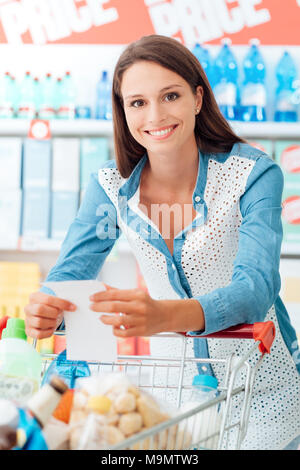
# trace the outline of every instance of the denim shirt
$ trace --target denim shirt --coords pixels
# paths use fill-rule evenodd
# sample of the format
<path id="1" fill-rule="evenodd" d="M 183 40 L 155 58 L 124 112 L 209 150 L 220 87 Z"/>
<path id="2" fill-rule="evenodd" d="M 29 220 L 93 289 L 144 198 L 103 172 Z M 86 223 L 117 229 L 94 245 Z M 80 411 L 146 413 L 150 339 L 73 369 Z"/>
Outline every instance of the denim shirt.
<path id="1" fill-rule="evenodd" d="M 281 205 L 283 177 L 280 167 L 265 154 L 249 145 L 237 143 L 230 152 L 221 154 L 206 154 L 199 152 L 199 165 L 197 179 L 193 195 L 193 206 L 198 216 L 174 238 L 174 253 L 172 256 L 156 226 L 131 203 L 139 193 L 141 172 L 147 160 L 146 153 L 139 162 L 128 179 L 123 179 L 119 174 L 114 161 L 107 162 L 98 172 L 92 174 L 79 210 L 65 237 L 58 260 L 47 276 L 47 281 L 95 279 L 121 233 L 121 224 L 126 237 L 136 231 L 146 247 L 155 249 L 166 269 L 167 280 L 176 298 L 193 298 L 199 301 L 204 311 L 205 330 L 191 333 L 197 337 L 194 348 L 196 357 L 208 357 L 207 341 L 202 336 L 242 323 L 263 322 L 269 309 L 274 305 L 281 335 L 289 352 L 294 360 L 300 374 L 300 363 L 295 330 L 292 326 L 287 312 L 279 296 L 280 286 L 279 264 L 282 238 Z M 234 257 L 229 282 L 207 286 L 206 292 L 195 294 L 191 282 L 193 272 L 183 268 L 183 247 L 191 233 L 201 231 L 214 210 L 214 194 L 208 192 L 208 184 L 216 186 L 226 202 L 225 188 L 239 188 L 235 194 L 231 194 L 235 204 L 229 217 L 237 219 L 235 230 L 236 240 L 233 244 Z M 230 170 L 239 165 L 239 174 L 230 181 Z M 109 191 L 111 181 L 119 189 L 113 193 Z M 145 280 L 151 296 L 151 278 Z M 218 180 L 222 166 L 225 170 L 220 184 Z M 42 287 L 42 291 L 54 294 L 48 288 Z M 223 183 L 229 174 L 229 182 Z M 212 374 L 209 366 L 206 373 Z M 229 230 L 227 225 L 223 233 Z"/>

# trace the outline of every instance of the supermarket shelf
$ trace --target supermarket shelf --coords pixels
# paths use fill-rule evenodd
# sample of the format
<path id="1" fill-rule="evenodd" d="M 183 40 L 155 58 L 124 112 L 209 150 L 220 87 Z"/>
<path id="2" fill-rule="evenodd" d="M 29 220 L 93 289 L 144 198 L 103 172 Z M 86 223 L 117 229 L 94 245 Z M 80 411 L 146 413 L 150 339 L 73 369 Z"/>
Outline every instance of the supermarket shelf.
<path id="1" fill-rule="evenodd" d="M 250 123 L 242 122 L 231 122 L 232 127 L 236 133 L 246 138 L 250 138 L 273 139 L 277 138 L 284 139 L 292 139 L 290 138 L 300 139 L 300 122 L 294 123 L 289 123 L 267 122 L 260 123 L 248 122 Z"/>
<path id="2" fill-rule="evenodd" d="M 256 138 L 271 139 L 278 138 L 285 139 L 296 138 L 300 139 L 300 122 L 294 123 L 262 122 L 264 123 L 242 122 L 233 122 L 229 123 L 238 134 L 246 138 Z M 54 120 L 50 121 L 50 127 L 52 136 L 78 137 L 89 136 L 97 136 L 102 135 L 110 137 L 113 135 L 112 121 L 105 121 L 90 119 L 75 119 L 73 120 Z M 21 119 L 2 119 L 0 127 L 0 136 L 27 136 L 30 124 L 30 121 Z"/>
<path id="3" fill-rule="evenodd" d="M 6 246 L 0 246 L 0 253 L 4 251 L 7 252 L 13 251 L 16 252 L 46 252 L 59 253 L 60 249 L 61 249 L 62 241 L 53 239 L 39 239 L 27 237 L 21 237 L 18 242 L 18 246 L 14 247 L 12 245 Z M 295 258 L 300 259 L 300 244 L 292 244 L 282 243 L 281 257 L 286 258 Z M 114 249 L 114 253 L 119 254 L 133 254 L 132 248 L 130 246 L 128 242 L 125 238 L 120 238 L 116 243 Z"/>
<path id="4" fill-rule="evenodd" d="M 282 243 L 282 248 L 281 252 L 282 256 L 287 258 L 294 257 L 300 258 L 300 242 L 299 244 L 295 243 L 291 244 L 286 243 Z"/>
<path id="5" fill-rule="evenodd" d="M 229 123 L 238 134 L 247 139 L 296 139 L 300 140 L 300 122 L 294 123 L 283 123 L 271 122 L 257 123 L 233 122 Z M 113 133 L 112 122 L 90 119 L 76 119 L 72 120 L 54 120 L 50 121 L 50 126 L 52 137 L 68 137 L 103 136 L 112 137 Z M 53 253 L 59 252 L 61 247 L 61 242 L 53 239 L 38 240 L 34 239 L 25 239 L 21 238 L 13 247 L 14 242 L 12 239 L 7 246 L 0 246 L 0 252 L 19 252 L 28 253 L 32 252 Z M 30 125 L 30 121 L 25 119 L 0 119 L 0 136 L 13 136 L 20 137 L 27 136 Z M 283 244 L 282 249 L 282 256 L 287 258 L 291 257 L 300 258 L 300 243 L 292 246 Z M 133 253 L 126 240 L 118 240 L 115 247 L 115 253 L 124 253 L 128 254 Z"/>
<path id="6" fill-rule="evenodd" d="M 104 135 L 109 137 L 113 135 L 112 125 L 112 121 L 106 121 L 86 119 L 76 119 L 72 120 L 54 120 L 50 121 L 51 136 L 73 137 L 96 136 Z M 0 136 L 27 136 L 30 125 L 30 121 L 25 119 L 4 119 L 0 121 Z"/>
<path id="7" fill-rule="evenodd" d="M 62 245 L 62 241 L 48 238 L 46 239 L 42 239 L 31 237 L 20 237 L 15 247 L 11 243 L 6 246 L 0 245 L 0 252 L 3 251 L 10 252 L 8 251 L 21 252 L 51 252 L 55 253 L 60 251 Z M 126 239 L 118 239 L 115 245 L 115 249 L 117 253 L 121 253 L 128 254 L 132 253 L 132 250 Z"/>

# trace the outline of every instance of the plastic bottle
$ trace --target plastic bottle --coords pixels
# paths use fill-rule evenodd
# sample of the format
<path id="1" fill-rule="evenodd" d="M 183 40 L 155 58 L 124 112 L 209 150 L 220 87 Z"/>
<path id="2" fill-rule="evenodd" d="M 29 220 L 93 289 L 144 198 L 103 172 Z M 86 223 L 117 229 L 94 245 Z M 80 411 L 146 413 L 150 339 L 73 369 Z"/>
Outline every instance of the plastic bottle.
<path id="1" fill-rule="evenodd" d="M 285 51 L 278 63 L 276 69 L 276 75 L 278 82 L 278 86 L 276 90 L 275 115 L 274 117 L 275 121 L 282 122 L 297 122 L 297 104 L 295 99 L 295 81 L 297 77 L 297 69 L 295 63 L 289 53 Z"/>
<path id="2" fill-rule="evenodd" d="M 61 77 L 57 77 L 54 84 L 54 104 L 53 102 L 55 113 L 55 118 L 58 118 L 58 112 L 62 105 L 63 87 L 63 78 Z"/>
<path id="3" fill-rule="evenodd" d="M 217 448 L 218 442 L 218 435 L 205 439 L 209 436 L 219 431 L 221 424 L 221 416 L 218 410 L 218 404 L 206 407 L 205 408 L 187 419 L 187 426 L 192 436 L 192 443 L 206 448 L 211 449 Z M 184 412 L 191 410 L 216 398 L 218 393 L 218 382 L 215 377 L 208 375 L 201 374 L 194 377 L 192 385 L 192 390 L 191 395 L 185 404 L 181 407 L 181 411 Z"/>
<path id="4" fill-rule="evenodd" d="M 17 443 L 17 429 L 19 421 L 19 413 L 17 408 L 14 403 L 8 400 L 4 399 L 0 399 L 0 450 L 9 450 L 13 448 Z"/>
<path id="5" fill-rule="evenodd" d="M 67 71 L 64 77 L 61 82 L 61 88 L 60 105 L 56 111 L 57 117 L 59 119 L 75 119 L 76 98 L 76 94 L 71 72 Z"/>
<path id="6" fill-rule="evenodd" d="M 53 77 L 51 73 L 47 73 L 44 79 L 41 84 L 39 96 L 40 100 L 39 106 L 38 113 L 40 119 L 50 120 L 56 117 L 55 106 L 54 107 L 55 95 L 55 82 Z"/>
<path id="7" fill-rule="evenodd" d="M 41 86 L 40 81 L 38 77 L 34 77 L 33 81 L 34 87 L 35 106 L 36 113 L 36 117 L 40 116 L 39 115 L 39 111 L 41 102 Z"/>
<path id="8" fill-rule="evenodd" d="M 108 76 L 108 71 L 104 70 L 99 81 L 97 85 L 96 100 L 96 119 L 109 120 L 113 119 L 112 118 L 111 95 L 111 83 Z"/>
<path id="9" fill-rule="evenodd" d="M 7 322 L 6 327 L 3 331 L 0 343 L 0 398 L 10 399 L 21 405 L 27 402 L 30 397 L 38 390 L 41 378 L 42 360 L 39 354 L 27 341 L 27 337 L 25 331 L 25 323 L 23 319 L 17 318 L 10 318 Z"/>
<path id="10" fill-rule="evenodd" d="M 44 384 L 29 400 L 26 407 L 34 417 L 42 428 L 46 425 L 52 414 L 61 400 L 62 396 L 68 389 L 68 387 L 62 379 L 56 376 L 53 376 L 49 383 Z"/>
<path id="11" fill-rule="evenodd" d="M 253 39 L 249 42 L 250 48 L 243 62 L 244 76 L 244 81 L 241 92 L 241 120 L 247 122 L 252 121 L 259 122 L 266 121 L 266 113 L 267 95 L 265 83 L 265 74 L 266 70 L 264 60 L 259 49 L 259 40 Z"/>
<path id="12" fill-rule="evenodd" d="M 24 119 L 34 119 L 36 115 L 35 103 L 34 86 L 33 80 L 30 71 L 27 71 L 21 83 L 20 88 L 20 98 L 18 110 L 18 117 Z"/>
<path id="13" fill-rule="evenodd" d="M 13 117 L 14 115 L 13 91 L 13 83 L 9 72 L 5 72 L 2 76 L 0 82 L 0 118 L 9 119 Z"/>
<path id="14" fill-rule="evenodd" d="M 197 42 L 192 50 L 192 52 L 198 60 L 206 74 L 211 86 L 213 86 L 213 69 L 212 60 L 208 49 L 204 47 L 200 44 L 198 43 Z"/>
<path id="15" fill-rule="evenodd" d="M 91 107 L 86 105 L 80 105 L 82 106 L 77 106 L 75 111 L 76 117 L 76 119 L 90 119 L 91 117 Z"/>
<path id="16" fill-rule="evenodd" d="M 222 113 L 227 120 L 237 120 L 238 118 L 239 95 L 238 82 L 238 65 L 230 46 L 232 44 L 230 39 L 226 38 L 222 40 L 222 47 L 215 60 L 214 65 L 214 88 L 213 88 L 216 99 Z"/>
<path id="17" fill-rule="evenodd" d="M 43 429 L 52 416 L 61 399 L 64 392 L 68 390 L 68 388 L 64 382 L 58 377 L 53 377 L 50 383 L 43 386 L 30 398 L 25 406 L 18 409 L 19 417 L 17 438 L 17 444 L 14 450 L 48 450 L 48 445 L 43 430 Z"/>
<path id="18" fill-rule="evenodd" d="M 19 106 L 20 94 L 19 85 L 15 77 L 15 76 L 10 75 L 11 81 L 11 99 L 13 110 L 13 116 L 11 117 L 16 117 L 18 113 Z"/>

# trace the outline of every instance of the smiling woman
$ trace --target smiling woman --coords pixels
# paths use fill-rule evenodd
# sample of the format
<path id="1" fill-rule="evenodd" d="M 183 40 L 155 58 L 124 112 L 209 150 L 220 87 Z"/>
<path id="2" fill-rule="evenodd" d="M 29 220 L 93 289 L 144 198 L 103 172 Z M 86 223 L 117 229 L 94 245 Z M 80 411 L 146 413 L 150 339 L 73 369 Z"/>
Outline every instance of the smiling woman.
<path id="1" fill-rule="evenodd" d="M 171 127 L 171 133 L 177 134 L 179 129 L 174 131 L 173 127 L 179 127 L 178 117 L 171 114 L 173 109 L 185 110 L 184 120 L 189 115 L 190 126 L 187 130 L 202 152 L 225 152 L 230 150 L 235 142 L 245 142 L 235 134 L 219 110 L 218 106 L 206 76 L 199 62 L 189 50 L 175 40 L 167 37 L 156 35 L 151 35 L 142 38 L 128 46 L 119 58 L 114 71 L 112 100 L 113 108 L 114 136 L 115 152 L 118 169 L 123 177 L 128 177 L 148 147 L 141 132 L 147 133 L 161 140 L 159 135 L 154 135 Z M 136 122 L 140 124 L 139 132 L 132 132 Z M 145 119 L 145 107 L 148 114 Z M 171 115 L 166 119 L 167 111 Z"/>
<path id="2" fill-rule="evenodd" d="M 123 232 L 132 248 L 148 290 L 111 288 L 94 294 L 90 308 L 118 337 L 151 336 L 150 349 L 153 356 L 174 357 L 180 354 L 177 340 L 156 338 L 154 333 L 188 331 L 193 337 L 187 341 L 187 356 L 216 359 L 238 355 L 244 357 L 250 346 L 238 340 L 223 340 L 201 337 L 239 324 L 272 321 L 277 329 L 272 351 L 259 366 L 254 386 L 249 429 L 242 445 L 244 449 L 278 449 L 299 434 L 300 412 L 300 383 L 297 338 L 279 294 L 280 288 L 279 264 L 282 238 L 281 207 L 283 176 L 280 167 L 261 151 L 250 146 L 235 134 L 220 112 L 202 67 L 190 51 L 174 39 L 156 35 L 143 38 L 125 48 L 116 66 L 113 84 L 113 118 L 116 161 L 109 161 L 92 175 L 78 213 L 67 234 L 59 259 L 45 281 L 96 278 L 117 237 Z M 71 307 L 63 300 L 40 292 L 34 294 L 25 310 L 28 335 L 40 338 L 50 336 L 61 319 L 64 310 Z M 216 363 L 203 369 L 187 362 L 184 386 L 190 386 L 194 375 L 199 373 L 215 375 L 220 385 L 225 381 L 224 372 Z M 167 401 L 176 401 L 176 393 L 169 387 Z M 238 418 L 239 403 L 234 403 L 233 422 Z M 174 389 L 180 377 L 172 372 Z M 160 384 L 164 388 L 164 376 L 159 376 Z"/>

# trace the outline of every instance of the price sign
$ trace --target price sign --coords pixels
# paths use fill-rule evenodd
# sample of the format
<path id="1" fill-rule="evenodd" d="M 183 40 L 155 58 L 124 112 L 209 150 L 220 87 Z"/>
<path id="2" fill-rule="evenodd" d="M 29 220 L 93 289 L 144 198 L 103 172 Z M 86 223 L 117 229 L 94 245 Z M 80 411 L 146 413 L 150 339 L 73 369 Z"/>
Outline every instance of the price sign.
<path id="1" fill-rule="evenodd" d="M 45 120 L 35 119 L 30 122 L 30 125 L 28 135 L 29 138 L 39 140 L 47 140 L 51 138 L 51 134 L 49 121 Z"/>

